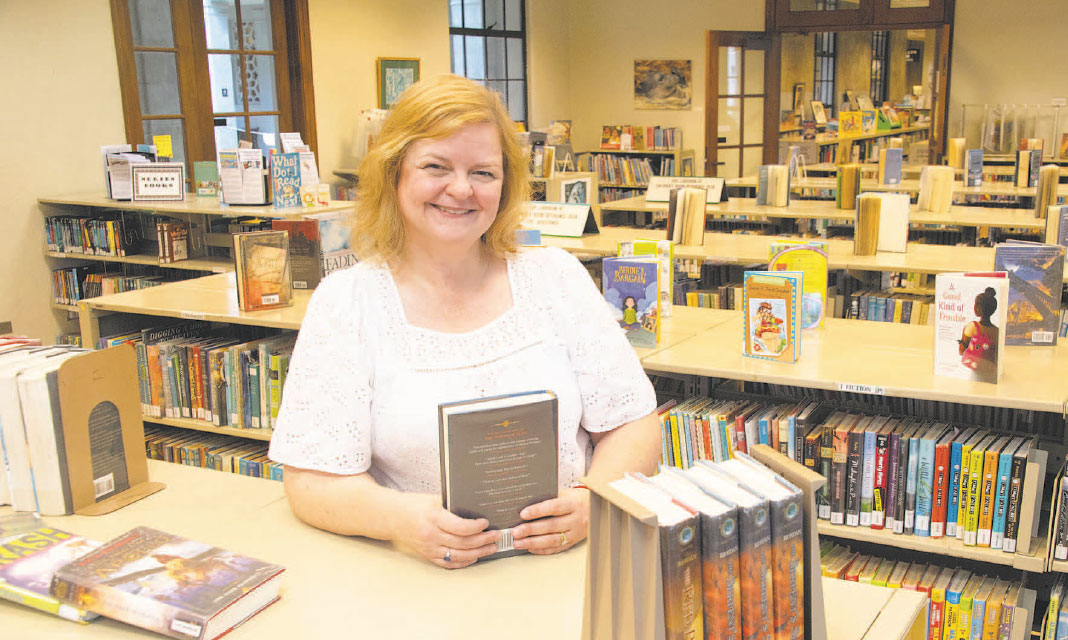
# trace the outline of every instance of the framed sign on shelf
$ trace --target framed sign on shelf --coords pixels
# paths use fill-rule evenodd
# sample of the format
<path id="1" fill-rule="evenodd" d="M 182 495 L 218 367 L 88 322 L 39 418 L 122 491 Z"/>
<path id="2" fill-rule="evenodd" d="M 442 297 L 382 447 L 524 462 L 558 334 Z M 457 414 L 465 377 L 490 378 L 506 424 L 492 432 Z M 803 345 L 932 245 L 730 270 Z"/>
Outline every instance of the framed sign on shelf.
<path id="1" fill-rule="evenodd" d="M 377 91 L 379 108 L 388 109 L 397 101 L 404 90 L 419 80 L 420 76 L 420 58 L 388 58 L 378 57 L 376 65 Z"/>
<path id="2" fill-rule="evenodd" d="M 155 163 L 131 164 L 132 197 L 133 201 L 183 201 L 185 197 L 185 172 L 183 163 Z"/>

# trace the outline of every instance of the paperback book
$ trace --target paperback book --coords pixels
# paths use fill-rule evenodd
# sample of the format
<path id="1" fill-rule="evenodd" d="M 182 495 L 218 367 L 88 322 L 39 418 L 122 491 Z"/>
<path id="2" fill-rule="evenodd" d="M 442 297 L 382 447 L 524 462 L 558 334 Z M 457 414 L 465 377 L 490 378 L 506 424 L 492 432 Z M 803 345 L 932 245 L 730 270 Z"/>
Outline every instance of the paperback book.
<path id="1" fill-rule="evenodd" d="M 994 270 L 1008 273 L 1009 288 L 1005 344 L 1010 345 L 1055 345 L 1057 341 L 1061 311 L 1060 306 L 1064 265 L 1064 246 L 1018 241 L 996 244 Z"/>
<path id="2" fill-rule="evenodd" d="M 239 306 L 244 311 L 255 311 L 292 305 L 292 297 L 289 258 L 289 240 L 286 231 L 260 231 L 233 235 L 235 268 Z"/>
<path id="3" fill-rule="evenodd" d="M 550 391 L 533 391 L 440 404 L 439 409 L 439 443 L 442 499 L 443 507 L 464 518 L 486 518 L 489 522 L 488 528 L 502 531 L 497 550 L 490 558 L 516 555 L 523 552 L 513 547 L 511 529 L 524 521 L 519 515 L 523 507 L 557 497 L 558 480 L 558 408 L 556 395 Z"/>
<path id="4" fill-rule="evenodd" d="M 301 162 L 300 153 L 275 153 L 270 156 L 270 166 L 271 184 L 274 208 L 289 208 L 301 206 Z"/>
<path id="5" fill-rule="evenodd" d="M 801 311 L 803 300 L 803 273 L 795 271 L 746 271 L 743 279 L 744 339 L 744 354 L 752 357 L 794 363 L 800 355 Z"/>
<path id="6" fill-rule="evenodd" d="M 635 347 L 655 347 L 659 342 L 660 324 L 659 264 L 656 258 L 627 257 L 623 258 L 604 258 L 602 264 L 602 280 L 604 297 L 612 309 L 615 319 L 625 331 L 628 341 Z"/>
<path id="7" fill-rule="evenodd" d="M 801 329 L 823 328 L 826 307 L 827 285 L 827 243 L 818 241 L 807 242 L 803 241 L 778 240 L 771 243 L 768 271 L 799 271 L 803 273 L 803 295 L 801 309 Z"/>
<path id="8" fill-rule="evenodd" d="M 1009 281 L 1006 272 L 981 273 L 941 273 L 936 275 L 935 362 L 935 374 L 993 383 L 998 382 L 1003 367 Z"/>
<path id="9" fill-rule="evenodd" d="M 137 527 L 59 569 L 52 578 L 50 591 L 53 596 L 68 604 L 174 638 L 208 640 L 220 637 L 277 600 L 280 580 L 284 567 L 147 527 Z"/>

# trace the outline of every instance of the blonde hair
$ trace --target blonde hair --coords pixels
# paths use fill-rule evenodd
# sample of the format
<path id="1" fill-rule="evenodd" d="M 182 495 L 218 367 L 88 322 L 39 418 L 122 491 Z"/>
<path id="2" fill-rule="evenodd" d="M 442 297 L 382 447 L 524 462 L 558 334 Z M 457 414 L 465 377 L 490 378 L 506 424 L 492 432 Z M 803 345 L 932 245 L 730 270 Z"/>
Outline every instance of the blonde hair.
<path id="1" fill-rule="evenodd" d="M 503 185 L 498 213 L 484 236 L 484 243 L 496 256 L 503 257 L 516 251 L 516 233 L 522 218 L 521 204 L 529 198 L 529 184 L 525 157 L 518 140 L 516 127 L 496 93 L 468 79 L 453 75 L 442 75 L 417 82 L 405 91 L 391 110 L 372 149 L 368 153 L 359 168 L 358 196 L 351 240 L 356 254 L 361 260 L 387 261 L 400 254 L 404 245 L 404 224 L 399 205 L 397 190 L 402 162 L 415 142 L 426 139 L 437 140 L 448 138 L 464 127 L 474 124 L 487 123 L 495 125 L 500 137 L 503 165 Z"/>

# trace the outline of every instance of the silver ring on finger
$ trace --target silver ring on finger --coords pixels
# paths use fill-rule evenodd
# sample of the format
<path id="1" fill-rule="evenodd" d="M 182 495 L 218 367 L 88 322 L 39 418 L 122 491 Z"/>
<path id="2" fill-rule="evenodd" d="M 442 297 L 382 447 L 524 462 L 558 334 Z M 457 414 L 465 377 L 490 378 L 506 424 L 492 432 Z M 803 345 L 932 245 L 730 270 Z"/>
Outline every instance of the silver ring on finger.
<path id="1" fill-rule="evenodd" d="M 451 549 L 447 547 L 446 546 L 445 551 L 445 552 L 443 556 L 443 561 L 447 563 L 451 562 Z"/>

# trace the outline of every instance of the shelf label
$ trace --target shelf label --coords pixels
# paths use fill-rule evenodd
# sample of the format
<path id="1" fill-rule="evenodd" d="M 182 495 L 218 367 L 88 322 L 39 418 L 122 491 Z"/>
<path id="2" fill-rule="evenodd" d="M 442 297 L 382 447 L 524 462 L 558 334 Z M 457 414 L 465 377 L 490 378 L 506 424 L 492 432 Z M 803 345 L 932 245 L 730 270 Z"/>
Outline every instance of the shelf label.
<path id="1" fill-rule="evenodd" d="M 584 232 L 596 233 L 597 229 L 589 204 L 581 204 L 542 202 L 526 202 L 523 206 L 524 214 L 523 227 L 540 231 L 542 235 L 570 237 L 581 237 Z"/>
<path id="2" fill-rule="evenodd" d="M 885 395 L 885 387 L 879 386 L 865 385 L 839 382 L 838 385 L 838 391 L 876 395 Z"/>
<path id="3" fill-rule="evenodd" d="M 202 312 L 184 311 L 180 311 L 179 317 L 184 319 L 201 320 L 206 320 L 206 314 Z"/>
<path id="4" fill-rule="evenodd" d="M 725 182 L 724 178 L 706 177 L 660 176 L 654 176 L 650 178 L 646 196 L 647 202 L 669 202 L 671 189 L 690 188 L 706 189 L 706 204 L 716 204 L 721 202 L 723 189 Z"/>

